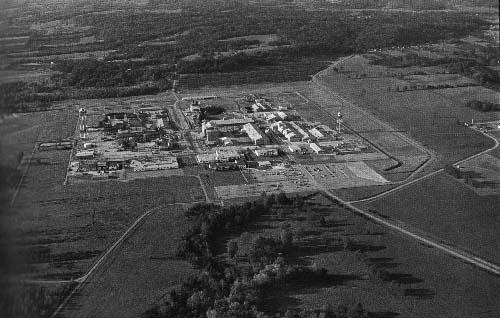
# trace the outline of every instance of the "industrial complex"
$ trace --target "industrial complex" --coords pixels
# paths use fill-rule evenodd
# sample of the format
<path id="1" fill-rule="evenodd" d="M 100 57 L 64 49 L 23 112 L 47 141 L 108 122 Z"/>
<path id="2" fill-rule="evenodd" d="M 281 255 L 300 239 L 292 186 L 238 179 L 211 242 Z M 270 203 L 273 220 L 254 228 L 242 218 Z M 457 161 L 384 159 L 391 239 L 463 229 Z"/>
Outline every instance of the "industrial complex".
<path id="1" fill-rule="evenodd" d="M 76 142 L 68 171 L 68 182 L 79 180 L 127 179 L 147 171 L 174 170 L 195 165 L 216 171 L 235 170 L 245 171 L 249 176 L 261 175 L 261 171 L 279 171 L 272 178 L 263 180 L 250 178 L 249 183 L 258 184 L 257 190 L 294 192 L 323 187 L 331 188 L 357 186 L 364 183 L 348 181 L 353 178 L 364 178 L 355 164 L 348 164 L 341 167 L 340 163 L 361 161 L 365 158 L 383 158 L 384 156 L 356 135 L 342 130 L 342 113 L 336 115 L 336 126 L 332 128 L 324 123 L 308 121 L 301 116 L 292 103 L 284 104 L 262 95 L 251 94 L 241 97 L 230 99 L 213 95 L 201 96 L 184 96 L 173 105 L 162 107 L 145 106 L 110 113 L 81 108 L 76 133 Z M 239 192 L 252 192 L 250 187 L 244 185 L 237 188 L 215 188 L 220 199 L 236 197 Z M 365 164 L 361 169 L 367 172 L 366 182 L 380 184 L 388 182 L 383 177 L 372 177 L 375 172 Z M 220 105 L 238 105 L 237 111 Z M 327 173 L 314 174 L 319 169 L 326 169 Z M 342 170 L 352 171 L 347 173 Z"/>

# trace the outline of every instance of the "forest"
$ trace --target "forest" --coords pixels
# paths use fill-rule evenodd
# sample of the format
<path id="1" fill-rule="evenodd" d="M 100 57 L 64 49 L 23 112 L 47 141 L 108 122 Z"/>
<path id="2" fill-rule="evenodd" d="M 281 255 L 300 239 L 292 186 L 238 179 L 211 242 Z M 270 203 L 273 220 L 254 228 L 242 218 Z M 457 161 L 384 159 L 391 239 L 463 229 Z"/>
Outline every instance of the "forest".
<path id="1" fill-rule="evenodd" d="M 22 32 L 29 37 L 23 52 L 9 53 L 8 57 L 18 59 L 10 67 L 30 62 L 45 62 L 38 57 L 51 56 L 50 68 L 54 73 L 50 81 L 41 84 L 47 87 L 27 87 L 27 83 L 14 85 L 19 98 L 7 93 L 1 111 L 45 107 L 53 101 L 65 99 L 69 97 L 96 98 L 151 94 L 169 89 L 178 74 L 217 74 L 253 72 L 265 74 L 265 69 L 272 69 L 273 76 L 221 76 L 251 83 L 309 79 L 312 69 L 298 67 L 296 72 L 278 71 L 281 66 L 295 63 L 317 65 L 341 56 L 377 48 L 425 43 L 462 36 L 477 31 L 489 28 L 489 24 L 477 16 L 458 12 L 403 12 L 375 11 L 351 13 L 347 11 L 315 10 L 304 10 L 296 6 L 274 6 L 256 5 L 238 1 L 208 1 L 201 4 L 196 1 L 156 1 L 180 8 L 171 12 L 130 10 L 100 14 L 77 7 L 62 11 L 54 10 L 40 16 L 26 17 L 26 23 L 34 22 L 71 21 L 74 31 L 44 33 L 40 31 L 27 29 Z M 108 52 L 101 58 L 58 58 L 60 54 L 72 54 L 95 51 Z M 273 40 L 266 44 L 265 49 L 259 49 L 263 43 L 255 39 L 244 39 L 249 35 L 273 35 Z M 81 35 L 95 37 L 95 42 L 70 44 Z M 192 82 L 197 86 L 207 82 L 200 78 Z M 12 87 L 2 85 L 1 90 L 6 91 Z M 148 41 L 158 42 L 158 45 L 148 45 Z M 484 81 L 492 81 L 486 76 Z"/>

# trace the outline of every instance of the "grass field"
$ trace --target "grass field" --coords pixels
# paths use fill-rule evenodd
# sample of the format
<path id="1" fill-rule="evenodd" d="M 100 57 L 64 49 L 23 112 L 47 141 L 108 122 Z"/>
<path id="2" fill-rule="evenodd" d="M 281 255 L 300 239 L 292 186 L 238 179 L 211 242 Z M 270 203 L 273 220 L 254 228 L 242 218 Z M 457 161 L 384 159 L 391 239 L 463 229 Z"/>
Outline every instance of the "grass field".
<path id="1" fill-rule="evenodd" d="M 100 316 L 111 317 L 138 317 L 146 310 L 163 298 L 168 291 L 178 285 L 195 271 L 189 262 L 176 258 L 175 254 L 179 240 L 189 226 L 189 222 L 184 216 L 182 206 L 169 206 L 149 216 L 113 254 L 103 267 L 71 300 L 61 316 L 82 317 Z"/>
<path id="2" fill-rule="evenodd" d="M 500 94 L 497 92 L 490 89 L 479 86 L 473 87 L 451 88 L 435 91 L 435 93 L 439 95 L 449 99 L 453 101 L 457 107 L 463 107 L 469 101 L 477 100 L 482 101 L 486 101 L 498 104 L 500 103 Z"/>
<path id="3" fill-rule="evenodd" d="M 380 213 L 401 221 L 454 245 L 458 246 L 496 263 L 500 263 L 500 257 L 497 253 L 500 249 L 498 225 L 500 224 L 500 216 L 498 212 L 500 196 L 480 196 L 470 189 L 446 174 L 442 173 L 431 178 L 421 181 L 406 188 L 374 202 L 365 204 L 366 208 L 374 209 Z"/>
<path id="4" fill-rule="evenodd" d="M 480 134 L 465 128 L 456 122 L 470 121 L 471 118 L 482 120 L 492 119 L 493 114 L 486 114 L 464 107 L 458 107 L 455 102 L 439 94 L 440 90 L 435 90 L 399 92 L 382 91 L 363 94 L 358 93 L 370 86 L 371 80 L 356 79 L 351 81 L 331 70 L 324 72 L 320 78 L 320 82 L 335 91 L 344 96 L 372 114 L 399 130 L 404 132 L 425 146 L 436 152 L 441 165 L 459 160 L 492 146 L 492 142 Z M 355 58 L 346 60 L 347 65 L 366 62 Z M 472 88 L 453 89 L 458 92 L 467 92 Z M 369 125 L 364 125 L 368 129 Z"/>
<path id="5" fill-rule="evenodd" d="M 307 200 L 302 210 L 284 207 L 276 210 L 277 215 L 266 216 L 238 237 L 230 239 L 238 241 L 239 255 L 244 255 L 253 239 L 258 236 L 278 238 L 282 227 L 287 223 L 294 234 L 295 249 L 291 253 L 290 262 L 325 267 L 328 271 L 328 278 L 320 282 L 286 283 L 271 287 L 270 296 L 266 300 L 265 309 L 271 312 L 294 308 L 320 309 L 326 305 L 336 306 L 341 305 L 351 306 L 360 301 L 372 317 L 495 317 L 500 309 L 496 300 L 499 296 L 500 281 L 475 268 L 447 256 L 436 250 L 421 245 L 391 232 L 335 205 L 320 195 Z M 321 226 L 319 221 L 322 215 L 327 223 Z"/>

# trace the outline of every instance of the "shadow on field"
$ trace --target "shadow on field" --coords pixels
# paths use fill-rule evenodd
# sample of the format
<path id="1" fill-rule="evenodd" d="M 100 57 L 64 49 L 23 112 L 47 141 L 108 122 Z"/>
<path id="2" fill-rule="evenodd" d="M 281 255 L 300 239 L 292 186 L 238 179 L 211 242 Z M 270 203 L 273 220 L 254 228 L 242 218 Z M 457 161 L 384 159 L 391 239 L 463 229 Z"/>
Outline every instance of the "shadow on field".
<path id="1" fill-rule="evenodd" d="M 368 243 L 362 242 L 353 242 L 351 241 L 347 243 L 346 249 L 350 251 L 370 252 L 375 252 L 380 251 L 386 249 L 386 247 L 384 246 L 376 245 L 372 245 Z"/>
<path id="2" fill-rule="evenodd" d="M 367 259 L 367 261 L 371 264 L 375 265 L 378 268 L 394 268 L 400 265 L 400 263 L 393 262 L 393 258 L 383 257 L 372 257 Z"/>
<path id="3" fill-rule="evenodd" d="M 395 282 L 399 284 L 414 284 L 423 282 L 423 280 L 415 277 L 411 274 L 399 273 L 392 273 L 385 271 L 382 270 L 380 276 L 381 279 L 388 282 Z"/>
<path id="4" fill-rule="evenodd" d="M 388 311 L 386 312 L 369 312 L 367 316 L 369 318 L 394 318 L 400 316 L 399 313 Z"/>
<path id="5" fill-rule="evenodd" d="M 282 284 L 279 284 L 268 290 L 267 295 L 263 304 L 263 309 L 268 312 L 274 312 L 300 305 L 301 301 L 293 296 L 298 293 L 302 295 L 309 294 L 316 294 L 319 289 L 328 288 L 345 284 L 350 281 L 361 279 L 359 275 L 336 275 L 328 274 L 312 280 L 310 276 L 303 279 L 295 278 Z"/>
<path id="6" fill-rule="evenodd" d="M 423 288 L 412 288 L 408 289 L 405 289 L 404 291 L 404 295 L 407 296 L 414 297 L 422 299 L 432 299 L 435 294 L 435 292 L 429 289 Z"/>

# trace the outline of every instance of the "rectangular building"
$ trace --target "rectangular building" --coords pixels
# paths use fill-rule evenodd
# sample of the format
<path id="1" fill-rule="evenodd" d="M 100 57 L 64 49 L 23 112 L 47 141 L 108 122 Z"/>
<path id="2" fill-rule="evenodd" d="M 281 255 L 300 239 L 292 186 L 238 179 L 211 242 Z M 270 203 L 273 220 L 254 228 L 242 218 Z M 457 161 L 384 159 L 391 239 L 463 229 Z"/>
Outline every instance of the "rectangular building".
<path id="1" fill-rule="evenodd" d="M 254 150 L 255 155 L 259 157 L 264 156 L 269 157 L 278 156 L 278 149 L 276 148 L 259 148 Z"/>
<path id="2" fill-rule="evenodd" d="M 252 141 L 256 145 L 262 145 L 267 143 L 267 137 L 262 131 L 262 130 L 255 125 L 251 123 L 248 123 L 243 126 L 244 131 L 246 132 L 248 136 Z"/>

